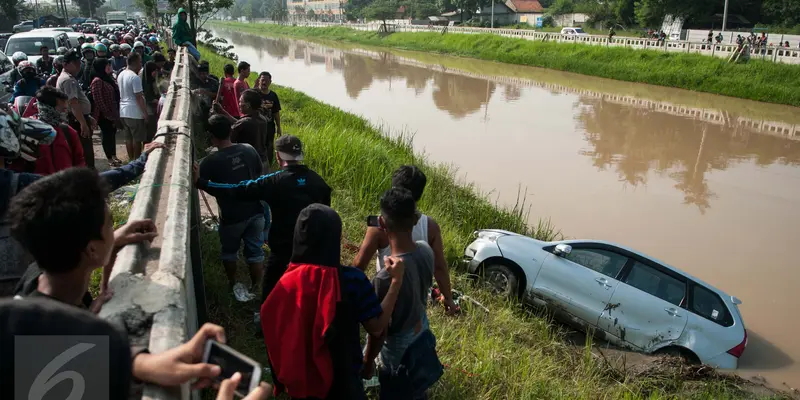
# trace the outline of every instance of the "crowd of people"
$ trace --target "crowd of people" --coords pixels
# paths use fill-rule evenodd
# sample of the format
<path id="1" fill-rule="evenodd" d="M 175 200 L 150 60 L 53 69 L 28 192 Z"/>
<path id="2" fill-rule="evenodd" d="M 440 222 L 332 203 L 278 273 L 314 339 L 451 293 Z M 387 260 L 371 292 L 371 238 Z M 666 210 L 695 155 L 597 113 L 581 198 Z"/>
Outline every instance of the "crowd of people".
<path id="1" fill-rule="evenodd" d="M 125 137 L 128 160 L 136 160 L 141 153 L 143 145 L 149 142 L 155 134 L 155 122 L 158 116 L 158 102 L 166 94 L 167 77 L 175 61 L 175 50 L 168 51 L 166 57 L 161 51 L 159 37 L 153 29 L 131 27 L 98 36 L 78 39 L 79 45 L 76 49 L 58 48 L 55 57 L 50 57 L 50 50 L 45 46 L 40 47 L 42 56 L 35 65 L 28 61 L 24 53 L 14 54 L 12 58 L 19 79 L 15 79 L 11 101 L 23 117 L 45 117 L 40 119 L 53 122 L 53 127 L 66 144 L 51 158 L 40 157 L 36 163 L 15 162 L 9 167 L 15 170 L 42 174 L 53 173 L 66 168 L 85 165 L 94 169 L 92 139 L 95 129 L 99 128 L 105 155 L 109 164 L 116 167 L 123 164 L 116 152 L 116 136 L 118 132 Z M 65 100 L 50 105 L 41 98 Z"/>
<path id="2" fill-rule="evenodd" d="M 201 60 L 192 84 L 213 150 L 193 168 L 195 186 L 218 199 L 220 256 L 232 296 L 239 302 L 259 301 L 253 315 L 258 334 L 263 336 L 275 393 L 286 393 L 293 399 L 366 399 L 363 380 L 378 376 L 381 399 L 422 399 L 443 373 L 426 313 L 435 280 L 446 312 L 454 316 L 459 310 L 453 299 L 439 224 L 416 208 L 426 186 L 425 174 L 414 165 L 399 166 L 390 179 L 392 184 L 380 198 L 377 226 L 368 226 L 361 248 L 349 267 L 341 258 L 342 220 L 331 206 L 332 190 L 323 177 L 304 164 L 305 148 L 299 137 L 282 134 L 280 97 L 271 88 L 272 74 L 262 71 L 250 88 L 251 66 L 246 62 L 225 65 L 222 79 L 210 74 L 208 63 Z M 188 343 L 167 352 L 152 355 L 144 348 L 127 345 L 126 336 L 95 316 L 113 295 L 108 282 L 116 253 L 126 245 L 154 240 L 158 231 L 151 220 L 130 221 L 114 231 L 106 194 L 141 175 L 149 153 L 164 146 L 152 141 L 167 72 L 173 67 L 175 52 L 161 55 L 159 38 L 151 32 L 130 44 L 134 31 L 112 36 L 36 64 L 39 70 L 50 68 L 51 75 L 36 83 L 34 92 L 21 83 L 20 94 L 33 94 L 23 113 L 53 130 L 54 141 L 29 150 L 6 140 L 0 141 L 0 213 L 6 234 L 0 240 L 4 263 L 0 269 L 0 296 L 12 296 L 25 301 L 0 301 L 0 319 L 4 336 L 37 331 L 65 334 L 105 333 L 126 350 L 114 353 L 117 399 L 130 388 L 130 378 L 167 386 L 194 381 L 202 388 L 221 373 L 219 367 L 200 362 L 201 347 L 209 337 L 224 342 L 224 328 L 207 324 Z M 97 128 L 102 136 L 102 147 L 113 170 L 96 173 L 91 138 Z M 115 154 L 116 133 L 123 134 L 130 163 L 123 165 Z M 98 297 L 92 297 L 88 290 L 91 273 L 103 268 Z M 249 284 L 236 281 L 240 250 L 249 273 Z M 173 27 L 175 45 L 187 45 L 181 34 L 184 12 Z M 6 134 L 14 123 L 9 113 L 0 112 L 0 129 Z M 264 383 L 247 398 L 266 398 L 274 389 Z M 241 375 L 224 381 L 219 398 L 226 398 Z M 374 258 L 377 270 L 371 282 L 365 272 Z M 362 347 L 360 325 L 368 332 Z M 8 367 L 7 357 L 0 364 L 5 372 Z M 56 325 L 33 323 L 45 319 Z"/>

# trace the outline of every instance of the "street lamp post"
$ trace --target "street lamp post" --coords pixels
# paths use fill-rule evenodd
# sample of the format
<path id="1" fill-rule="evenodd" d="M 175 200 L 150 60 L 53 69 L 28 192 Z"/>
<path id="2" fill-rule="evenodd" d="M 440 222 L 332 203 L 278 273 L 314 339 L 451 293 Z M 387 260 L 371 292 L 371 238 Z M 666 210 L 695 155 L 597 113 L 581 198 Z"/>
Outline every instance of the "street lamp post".
<path id="1" fill-rule="evenodd" d="M 724 7 L 723 19 L 722 26 L 722 31 L 723 33 L 726 29 L 727 20 L 728 12 L 728 6 L 729 0 L 725 0 Z"/>
<path id="2" fill-rule="evenodd" d="M 491 5 L 491 27 L 493 30 L 494 26 L 494 9 L 495 7 L 494 0 L 492 0 Z"/>

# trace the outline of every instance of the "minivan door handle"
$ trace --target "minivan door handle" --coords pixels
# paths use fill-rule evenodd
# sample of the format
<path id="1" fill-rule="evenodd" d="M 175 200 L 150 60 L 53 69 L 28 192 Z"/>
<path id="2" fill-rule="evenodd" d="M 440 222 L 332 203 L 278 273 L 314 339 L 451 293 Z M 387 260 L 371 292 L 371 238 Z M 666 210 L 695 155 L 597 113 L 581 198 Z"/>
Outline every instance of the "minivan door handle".
<path id="1" fill-rule="evenodd" d="M 602 277 L 600 278 L 596 278 L 595 281 L 607 288 L 610 288 L 611 286 L 608 282 L 606 278 L 602 278 Z"/>
<path id="2" fill-rule="evenodd" d="M 674 317 L 680 317 L 680 315 L 676 309 L 674 308 L 665 308 L 664 310 L 670 315 Z"/>

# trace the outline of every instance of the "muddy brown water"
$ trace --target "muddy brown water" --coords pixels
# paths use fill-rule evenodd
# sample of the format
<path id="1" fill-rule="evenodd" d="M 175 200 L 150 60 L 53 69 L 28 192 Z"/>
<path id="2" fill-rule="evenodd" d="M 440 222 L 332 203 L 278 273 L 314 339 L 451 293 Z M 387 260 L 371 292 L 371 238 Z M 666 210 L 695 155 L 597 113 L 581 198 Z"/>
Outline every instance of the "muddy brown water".
<path id="1" fill-rule="evenodd" d="M 800 387 L 800 344 L 795 337 L 800 330 L 797 309 L 800 304 L 800 263 L 794 254 L 800 233 L 800 109 L 660 87 L 622 82 L 547 70 L 429 54 L 261 37 L 221 29 L 216 34 L 231 41 L 240 60 L 251 62 L 253 72 L 271 71 L 274 83 L 291 87 L 323 101 L 362 116 L 395 132 L 414 133 L 414 146 L 432 161 L 457 166 L 459 177 L 474 183 L 502 205 L 515 205 L 521 189 L 533 219 L 548 218 L 569 237 L 609 240 L 630 246 L 679 268 L 743 300 L 741 307 L 750 342 L 741 360 L 739 373 L 744 377 L 763 376 L 774 388 Z"/>

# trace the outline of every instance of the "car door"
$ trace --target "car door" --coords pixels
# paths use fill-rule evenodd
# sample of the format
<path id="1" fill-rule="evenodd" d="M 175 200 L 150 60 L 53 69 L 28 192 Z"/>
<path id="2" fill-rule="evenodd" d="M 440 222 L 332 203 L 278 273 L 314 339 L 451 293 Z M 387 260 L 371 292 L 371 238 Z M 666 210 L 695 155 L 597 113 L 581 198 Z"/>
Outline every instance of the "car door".
<path id="1" fill-rule="evenodd" d="M 664 343 L 679 339 L 687 323 L 686 296 L 687 281 L 684 277 L 657 264 L 643 260 L 634 260 L 631 266 L 624 272 L 607 308 L 603 312 L 598 322 L 599 328 L 616 336 L 619 340 L 644 351 L 659 347 Z"/>
<path id="2" fill-rule="evenodd" d="M 608 249 L 590 244 L 573 244 L 571 252 L 561 256 L 553 254 L 548 255 L 543 264 L 540 272 L 533 285 L 533 292 L 544 300 L 591 325 L 595 326 L 619 282 L 615 279 L 629 260 L 626 256 Z"/>

